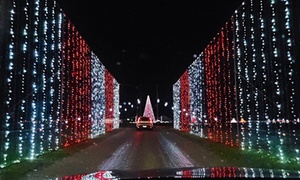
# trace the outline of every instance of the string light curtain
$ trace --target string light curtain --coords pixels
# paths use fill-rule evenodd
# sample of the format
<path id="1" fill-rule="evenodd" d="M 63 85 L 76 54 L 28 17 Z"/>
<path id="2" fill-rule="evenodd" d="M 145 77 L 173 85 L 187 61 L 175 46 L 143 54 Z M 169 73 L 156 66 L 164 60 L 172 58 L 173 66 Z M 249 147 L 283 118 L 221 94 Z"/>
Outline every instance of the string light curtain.
<path id="1" fill-rule="evenodd" d="M 113 77 L 107 69 L 105 69 L 105 96 L 106 100 L 105 117 L 106 132 L 112 131 L 113 129 L 114 111 L 114 104 L 113 106 L 114 100 L 114 81 Z"/>
<path id="2" fill-rule="evenodd" d="M 191 118 L 190 111 L 190 90 L 188 70 L 186 70 L 184 74 L 180 77 L 180 106 L 181 110 L 180 117 L 180 130 L 185 132 L 189 132 L 190 130 L 190 122 Z"/>
<path id="3" fill-rule="evenodd" d="M 104 67 L 100 61 L 92 61 L 97 58 L 71 22 L 66 17 L 55 1 L 51 0 L 5 0 L 0 2 L 0 44 L 1 48 L 0 57 L 0 168 L 6 167 L 12 163 L 17 163 L 25 159 L 32 160 L 44 153 L 87 140 L 104 132 L 105 98 L 105 86 Z M 110 75 L 110 81 L 115 83 L 115 87 L 111 86 L 114 91 L 115 99 L 110 100 L 112 111 L 118 100 L 118 85 L 114 78 Z M 100 93 L 94 96 L 95 89 L 99 89 Z M 118 119 L 118 112 L 115 111 L 114 119 Z M 94 107 L 99 107 L 99 111 Z M 117 123 L 114 127 L 118 127 Z"/>
<path id="4" fill-rule="evenodd" d="M 173 86 L 173 108 L 172 106 L 173 112 L 173 125 L 174 129 L 175 129 L 179 130 L 180 128 L 180 80 L 178 80 Z"/>
<path id="5" fill-rule="evenodd" d="M 104 75 L 105 69 L 104 65 L 102 63 L 96 55 L 92 52 L 91 66 L 92 68 L 92 108 L 91 112 L 92 112 L 91 120 L 92 126 L 92 130 L 91 134 L 92 138 L 96 137 L 101 134 L 105 133 L 105 82 Z M 117 105 L 119 104 L 118 102 Z"/>
<path id="6" fill-rule="evenodd" d="M 254 0 L 248 0 L 233 14 L 233 19 L 235 28 L 234 33 L 237 55 L 238 100 L 239 110 L 239 117 L 248 121 L 243 138 L 243 149 L 253 150 L 252 149 L 261 151 L 266 150 L 276 154 L 282 162 L 295 161 L 299 161 L 299 113 L 300 107 L 299 94 L 300 83 L 298 78 L 299 74 L 299 23 L 300 18 L 299 13 L 300 8 L 299 1 L 293 0 L 272 1 Z"/>
<path id="7" fill-rule="evenodd" d="M 89 138 L 90 134 L 91 124 L 91 59 L 91 53 L 89 47 L 83 39 L 79 34 L 74 25 L 68 20 L 66 20 L 66 29 L 64 32 L 63 57 L 63 104 L 62 123 L 61 127 L 62 145 L 64 146 L 68 146 L 75 143 L 79 143 Z"/>
<path id="8" fill-rule="evenodd" d="M 113 90 L 114 97 L 113 100 L 114 101 L 113 104 L 114 108 L 113 106 L 113 129 L 118 129 L 120 124 L 119 119 L 120 113 L 119 109 L 120 99 L 119 91 L 120 93 L 120 85 L 116 79 L 114 77 L 113 82 L 114 85 Z"/>
<path id="9" fill-rule="evenodd" d="M 198 57 L 197 57 L 195 61 L 190 65 L 188 69 L 190 86 L 190 103 L 191 121 L 192 125 L 191 132 L 196 133 L 197 133 L 202 137 L 204 137 L 203 131 L 203 125 L 204 119 L 206 116 L 204 109 L 204 105 L 205 103 L 204 99 L 205 97 L 204 92 L 205 94 L 204 87 L 204 77 L 203 58 L 203 54 L 202 54 Z"/>
<path id="10" fill-rule="evenodd" d="M 19 162 L 24 159 L 33 159 L 38 155 L 51 150 L 58 149 L 60 146 L 59 122 L 61 114 L 61 98 L 62 88 L 61 83 L 62 53 L 61 49 L 62 39 L 62 23 L 63 19 L 61 10 L 57 6 L 56 1 L 33 1 L 29 0 L 19 1 L 13 0 L 11 1 L 1 1 L 0 6 L 1 10 L 0 14 L 1 24 L 0 34 L 1 38 L 0 43 L 1 47 L 0 56 L 0 83 L 1 87 L 0 92 L 0 149 L 0 166 L 4 167 L 12 163 Z"/>
<path id="11" fill-rule="evenodd" d="M 226 23 L 226 24 L 217 35 L 210 43 L 204 51 L 204 59 L 206 100 L 207 106 L 208 121 L 211 128 L 208 129 L 208 137 L 212 140 L 216 142 L 221 142 L 227 144 L 233 145 L 237 145 L 237 142 L 233 142 L 232 141 L 234 137 L 232 131 L 236 129 L 231 127 L 230 123 L 233 118 L 235 118 L 234 89 L 234 81 L 233 70 L 234 68 L 232 43 L 229 38 L 230 37 L 229 33 L 231 28 L 230 24 Z M 237 139 L 233 140 L 237 141 Z"/>
<path id="12" fill-rule="evenodd" d="M 203 64 L 198 67 L 198 73 L 204 67 L 205 82 L 202 88 L 206 93 L 202 105 L 207 116 L 207 125 L 204 120 L 204 127 L 208 127 L 207 131 L 203 128 L 204 136 L 216 142 L 221 142 L 230 146 L 238 146 L 245 150 L 254 150 L 260 152 L 267 152 L 267 155 L 276 155 L 284 163 L 300 163 L 299 145 L 300 123 L 299 117 L 300 107 L 300 82 L 298 77 L 300 72 L 299 57 L 300 29 L 299 25 L 300 15 L 300 3 L 296 0 L 269 1 L 259 0 L 247 0 L 234 13 L 231 18 L 221 29 L 203 51 Z M 191 113 L 200 116 L 193 112 L 197 104 L 191 99 L 195 99 L 195 93 L 199 82 L 193 80 L 195 70 L 192 69 L 197 66 L 191 65 L 188 70 L 190 75 L 190 96 L 180 96 L 180 104 L 174 95 L 174 103 L 181 105 L 191 100 Z M 178 95 L 176 82 L 173 86 L 174 94 Z M 180 85 L 181 92 L 185 88 L 181 87 L 184 83 Z M 181 121 L 185 118 L 181 115 Z M 180 79 L 185 77 L 184 73 Z"/>

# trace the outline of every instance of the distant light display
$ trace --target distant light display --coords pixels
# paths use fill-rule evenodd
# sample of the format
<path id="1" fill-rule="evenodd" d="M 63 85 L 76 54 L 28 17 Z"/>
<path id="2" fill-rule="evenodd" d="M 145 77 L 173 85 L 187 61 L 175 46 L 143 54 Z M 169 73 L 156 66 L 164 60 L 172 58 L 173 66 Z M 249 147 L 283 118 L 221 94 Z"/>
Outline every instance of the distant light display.
<path id="1" fill-rule="evenodd" d="M 300 31 L 299 22 L 300 18 L 299 9 L 299 1 L 295 0 L 270 1 L 258 0 L 249 0 L 244 2 L 206 47 L 203 52 L 188 69 L 190 86 L 189 90 L 185 90 L 187 83 L 182 83 L 186 76 L 186 71 L 180 78 L 180 85 L 176 82 L 173 86 L 173 93 L 174 107 L 180 107 L 180 110 L 174 108 L 174 128 L 183 130 L 176 123 L 186 121 L 181 111 L 189 108 L 182 108 L 190 100 L 190 110 L 191 118 L 204 119 L 198 124 L 192 124 L 191 131 L 216 142 L 220 142 L 230 146 L 238 146 L 245 150 L 254 150 L 260 152 L 264 152 L 268 155 L 277 155 L 282 163 L 295 162 L 300 163 L 299 145 L 300 125 L 299 115 L 300 107 L 300 83 L 297 75 L 300 71 L 299 58 L 299 53 L 296 47 L 299 47 Z M 183 95 L 178 92 L 179 87 L 181 91 L 191 93 Z M 196 108 L 202 109 L 202 113 L 195 112 Z M 177 121 L 179 111 L 181 116 Z M 201 94 L 197 92 L 206 92 Z"/>
<path id="2" fill-rule="evenodd" d="M 151 118 L 152 121 L 155 122 L 155 118 L 151 102 L 149 94 L 147 97 L 145 106 L 143 114 L 144 117 L 148 117 Z"/>
<path id="3" fill-rule="evenodd" d="M 26 0 L 22 1 L 12 0 L 4 0 L 0 5 L 0 9 L 7 9 L 1 13 L 0 44 L 2 48 L 0 52 L 0 100 L 0 167 L 2 168 L 25 159 L 32 160 L 43 153 L 84 141 L 104 133 L 104 127 L 106 109 L 105 82 L 104 67 L 71 22 L 66 17 L 55 1 L 45 0 Z M 114 128 L 118 128 L 118 111 L 113 108 L 119 106 L 119 84 L 111 75 L 109 81 L 113 83 L 111 87 L 112 94 L 109 106 L 112 110 L 115 121 Z"/>

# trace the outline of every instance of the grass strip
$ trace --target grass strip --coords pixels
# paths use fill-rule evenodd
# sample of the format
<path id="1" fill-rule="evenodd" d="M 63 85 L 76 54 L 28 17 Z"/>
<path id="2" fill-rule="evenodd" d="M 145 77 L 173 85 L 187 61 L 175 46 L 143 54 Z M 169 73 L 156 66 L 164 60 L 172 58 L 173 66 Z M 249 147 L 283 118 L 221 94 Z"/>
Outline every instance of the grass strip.
<path id="1" fill-rule="evenodd" d="M 117 129 L 113 131 L 102 135 L 94 139 L 90 139 L 86 141 L 81 143 L 75 144 L 71 146 L 48 152 L 37 157 L 33 160 L 23 160 L 19 163 L 12 164 L 2 169 L 0 169 L 0 179 L 7 180 L 5 179 L 10 180 L 25 179 L 26 175 L 32 171 L 36 171 L 42 167 L 46 167 L 52 164 L 56 161 L 70 156 L 82 150 L 87 148 L 95 143 L 98 143 L 102 141 L 109 136 L 116 134 L 121 130 Z"/>
<path id="2" fill-rule="evenodd" d="M 183 137 L 194 142 L 199 143 L 204 147 L 210 150 L 221 158 L 226 160 L 232 164 L 237 167 L 255 168 L 272 169 L 299 170 L 300 166 L 296 160 L 292 161 L 291 160 L 284 163 L 282 163 L 279 157 L 273 154 L 271 154 L 266 151 L 247 150 L 243 150 L 239 147 L 231 147 L 221 143 L 213 142 L 211 140 L 204 138 L 198 136 L 187 132 L 182 132 L 174 129 L 174 132 Z"/>

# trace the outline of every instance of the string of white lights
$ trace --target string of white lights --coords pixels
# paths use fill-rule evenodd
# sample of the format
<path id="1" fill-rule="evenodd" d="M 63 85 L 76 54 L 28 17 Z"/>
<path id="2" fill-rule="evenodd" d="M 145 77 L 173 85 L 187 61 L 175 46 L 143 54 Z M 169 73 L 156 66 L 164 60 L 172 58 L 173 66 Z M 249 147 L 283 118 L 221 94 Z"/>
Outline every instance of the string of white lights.
<path id="1" fill-rule="evenodd" d="M 174 121 L 173 125 L 174 129 L 175 129 L 179 130 L 180 128 L 180 81 L 178 80 L 173 86 L 173 108 L 172 106 L 173 112 L 173 117 Z"/>
<path id="2" fill-rule="evenodd" d="M 114 77 L 114 87 L 113 91 L 114 95 L 113 97 L 114 101 L 114 106 L 113 104 L 114 108 L 113 107 L 114 111 L 114 118 L 113 127 L 114 129 L 118 129 L 119 127 L 119 118 L 120 114 L 119 110 L 120 98 L 119 96 L 120 86 L 116 79 Z"/>

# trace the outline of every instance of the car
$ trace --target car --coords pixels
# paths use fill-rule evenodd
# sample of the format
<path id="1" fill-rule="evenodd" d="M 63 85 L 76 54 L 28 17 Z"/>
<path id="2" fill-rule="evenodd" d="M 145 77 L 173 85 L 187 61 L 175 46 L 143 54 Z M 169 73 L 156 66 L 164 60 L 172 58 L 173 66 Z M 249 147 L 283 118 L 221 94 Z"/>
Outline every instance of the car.
<path id="1" fill-rule="evenodd" d="M 138 117 L 136 121 L 136 126 L 137 130 L 144 129 L 148 129 L 152 130 L 153 128 L 153 121 L 150 117 L 146 117 L 140 116 L 142 117 Z"/>

